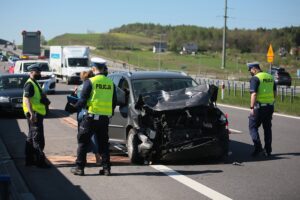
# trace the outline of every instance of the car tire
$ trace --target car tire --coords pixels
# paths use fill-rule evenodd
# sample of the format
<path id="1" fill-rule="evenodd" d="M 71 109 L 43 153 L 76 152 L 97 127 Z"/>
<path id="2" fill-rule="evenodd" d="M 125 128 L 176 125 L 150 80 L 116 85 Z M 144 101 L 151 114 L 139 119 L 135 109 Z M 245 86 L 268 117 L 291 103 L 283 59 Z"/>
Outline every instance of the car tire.
<path id="1" fill-rule="evenodd" d="M 71 78 L 67 77 L 66 78 L 66 84 L 69 85 L 71 84 Z"/>
<path id="2" fill-rule="evenodd" d="M 143 159 L 139 154 L 138 150 L 138 146 L 141 142 L 138 137 L 135 130 L 131 128 L 128 134 L 127 141 L 127 150 L 129 159 L 131 163 L 136 164 L 141 164 L 143 163 Z"/>
<path id="3" fill-rule="evenodd" d="M 219 138 L 219 144 L 222 150 L 220 155 L 218 156 L 221 158 L 227 157 L 228 156 L 229 148 L 229 137 L 228 130 L 224 128 L 222 132 L 220 137 Z"/>

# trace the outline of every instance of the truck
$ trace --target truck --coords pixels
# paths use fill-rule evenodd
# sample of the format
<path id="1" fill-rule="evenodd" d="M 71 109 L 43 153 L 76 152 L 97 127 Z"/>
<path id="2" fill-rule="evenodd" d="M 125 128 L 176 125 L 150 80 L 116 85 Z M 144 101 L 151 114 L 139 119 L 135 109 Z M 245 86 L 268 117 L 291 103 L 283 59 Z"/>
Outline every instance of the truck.
<path id="1" fill-rule="evenodd" d="M 31 58 L 40 56 L 41 52 L 41 44 L 40 46 L 41 40 L 41 32 L 39 31 L 34 31 L 36 32 L 30 31 L 24 31 L 26 30 L 22 31 L 23 40 L 22 51 L 22 57 L 26 58 L 30 57 Z"/>
<path id="2" fill-rule="evenodd" d="M 89 47 L 83 46 L 50 46 L 50 56 L 49 60 L 50 66 L 57 77 L 60 78 L 68 84 L 75 83 L 80 81 L 80 74 L 82 71 L 86 71 L 90 69 L 90 51 Z"/>

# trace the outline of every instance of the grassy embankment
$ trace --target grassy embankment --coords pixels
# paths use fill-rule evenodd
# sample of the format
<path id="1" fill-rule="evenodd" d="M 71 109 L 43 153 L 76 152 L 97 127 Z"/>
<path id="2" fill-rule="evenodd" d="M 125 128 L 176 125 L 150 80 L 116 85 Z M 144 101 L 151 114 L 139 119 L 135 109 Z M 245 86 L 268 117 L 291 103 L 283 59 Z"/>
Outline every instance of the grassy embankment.
<path id="1" fill-rule="evenodd" d="M 277 112 L 287 114 L 300 116 L 300 96 L 299 94 L 294 97 L 293 102 L 294 103 L 292 103 L 289 95 L 283 98 L 283 101 L 281 101 L 281 97 L 279 94 L 276 98 L 275 103 L 275 112 Z M 230 95 L 228 95 L 228 91 L 225 91 L 223 101 L 221 98 L 221 91 L 219 90 L 217 103 L 235 105 L 248 108 L 250 107 L 250 95 L 248 91 L 246 90 L 242 96 L 240 89 L 236 91 L 236 95 L 235 97 L 232 89 Z"/>

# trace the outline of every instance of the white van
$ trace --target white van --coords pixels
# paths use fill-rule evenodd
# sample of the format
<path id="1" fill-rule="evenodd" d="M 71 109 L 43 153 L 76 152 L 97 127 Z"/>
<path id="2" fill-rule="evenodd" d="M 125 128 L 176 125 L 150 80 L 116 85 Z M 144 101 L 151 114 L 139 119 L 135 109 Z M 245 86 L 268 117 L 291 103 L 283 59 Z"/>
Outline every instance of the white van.
<path id="1" fill-rule="evenodd" d="M 56 78 L 53 72 L 50 70 L 48 62 L 44 60 L 20 60 L 15 63 L 14 72 L 16 74 L 27 74 L 29 73 L 28 68 L 29 66 L 34 64 L 39 63 L 41 67 L 41 79 L 37 81 L 41 86 L 44 92 L 48 94 L 53 93 L 55 93 L 56 83 Z"/>
<path id="2" fill-rule="evenodd" d="M 50 56 L 49 61 L 51 69 L 53 69 L 54 72 L 57 77 L 63 79 L 68 84 L 75 82 L 79 82 L 80 80 L 80 72 L 89 70 L 90 69 L 89 62 L 90 51 L 89 47 L 81 46 L 50 46 Z"/>

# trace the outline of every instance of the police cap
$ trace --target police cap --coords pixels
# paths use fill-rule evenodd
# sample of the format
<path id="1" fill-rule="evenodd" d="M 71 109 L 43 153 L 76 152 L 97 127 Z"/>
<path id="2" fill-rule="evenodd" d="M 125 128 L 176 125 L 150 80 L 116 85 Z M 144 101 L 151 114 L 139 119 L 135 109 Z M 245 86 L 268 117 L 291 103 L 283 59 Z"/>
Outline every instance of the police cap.
<path id="1" fill-rule="evenodd" d="M 35 64 L 33 64 L 28 67 L 27 70 L 31 72 L 32 71 L 36 71 L 40 72 L 41 70 L 41 68 L 39 64 L 37 63 Z"/>
<path id="2" fill-rule="evenodd" d="M 258 62 L 255 62 L 251 63 L 247 63 L 248 68 L 248 72 L 249 71 L 254 67 L 258 69 L 260 69 L 260 66 Z"/>
<path id="3" fill-rule="evenodd" d="M 107 68 L 106 62 L 107 61 L 103 59 L 98 57 L 94 57 L 92 58 L 91 59 L 91 67 L 97 67 L 99 69 L 103 68 Z"/>

